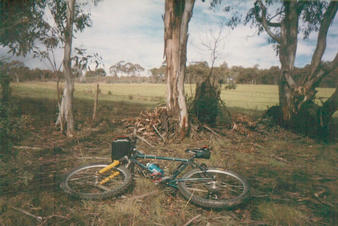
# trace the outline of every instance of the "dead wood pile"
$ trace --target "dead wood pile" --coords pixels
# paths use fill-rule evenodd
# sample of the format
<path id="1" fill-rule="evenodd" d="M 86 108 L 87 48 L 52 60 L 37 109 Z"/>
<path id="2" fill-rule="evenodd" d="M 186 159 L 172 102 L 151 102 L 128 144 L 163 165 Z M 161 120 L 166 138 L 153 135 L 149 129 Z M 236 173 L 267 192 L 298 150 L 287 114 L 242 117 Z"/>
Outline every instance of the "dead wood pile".
<path id="1" fill-rule="evenodd" d="M 145 111 L 141 112 L 139 116 L 135 118 L 128 120 L 127 123 L 128 133 L 132 133 L 137 136 L 145 138 L 151 143 L 166 142 L 175 136 L 175 131 L 178 125 L 178 120 L 173 118 L 168 112 L 166 107 L 157 107 L 154 109 L 149 111 Z"/>
<path id="2" fill-rule="evenodd" d="M 179 124 L 178 120 L 171 116 L 166 107 L 157 107 L 151 110 L 141 112 L 139 116 L 135 118 L 130 118 L 122 121 L 126 129 L 126 134 L 128 134 L 136 136 L 144 142 L 151 146 L 154 146 L 161 143 L 169 143 L 177 139 L 178 137 L 176 132 Z M 224 125 L 219 125 L 215 127 L 211 127 L 205 124 L 201 124 L 196 120 L 192 121 L 190 127 L 190 137 L 193 138 L 198 139 L 208 134 L 214 136 L 219 137 L 226 136 L 231 138 L 240 137 L 260 137 L 262 138 L 268 135 L 267 132 L 271 126 L 262 119 L 254 120 L 246 115 L 237 113 L 233 115 L 231 127 Z"/>

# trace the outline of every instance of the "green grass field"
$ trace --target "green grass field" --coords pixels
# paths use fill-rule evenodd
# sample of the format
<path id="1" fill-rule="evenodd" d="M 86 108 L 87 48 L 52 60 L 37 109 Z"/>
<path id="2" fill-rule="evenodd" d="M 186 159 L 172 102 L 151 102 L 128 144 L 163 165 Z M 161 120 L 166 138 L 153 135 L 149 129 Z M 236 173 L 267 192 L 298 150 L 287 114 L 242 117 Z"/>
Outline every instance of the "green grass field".
<path id="1" fill-rule="evenodd" d="M 109 101 L 124 101 L 128 102 L 153 105 L 164 104 L 166 96 L 166 84 L 152 84 L 148 83 L 134 84 L 114 84 L 100 83 L 100 88 L 101 92 L 100 96 L 100 100 Z M 274 85 L 243 85 L 239 84 L 235 90 L 227 90 L 223 89 L 221 95 L 227 106 L 255 110 L 265 110 L 269 107 L 278 104 L 278 87 Z M 23 97 L 43 98 L 56 99 L 56 82 L 29 82 L 25 83 L 12 83 L 13 95 Z M 93 99 L 96 91 L 96 84 L 76 83 L 75 86 L 75 98 L 84 99 Z M 334 89 L 326 88 L 319 88 L 318 91 L 317 97 L 323 100 L 327 99 L 334 91 Z M 187 95 L 193 95 L 194 91 L 195 85 L 185 85 L 185 91 Z"/>

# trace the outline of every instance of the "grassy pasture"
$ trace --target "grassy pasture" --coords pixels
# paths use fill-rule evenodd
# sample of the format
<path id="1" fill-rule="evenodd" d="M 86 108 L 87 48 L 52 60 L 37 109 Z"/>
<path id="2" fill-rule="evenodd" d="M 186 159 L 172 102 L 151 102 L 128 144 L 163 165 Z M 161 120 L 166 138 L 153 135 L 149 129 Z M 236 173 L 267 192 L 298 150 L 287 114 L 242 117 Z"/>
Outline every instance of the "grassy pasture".
<path id="1" fill-rule="evenodd" d="M 127 102 L 151 105 L 164 104 L 166 96 L 166 84 L 152 84 L 148 83 L 132 84 L 114 84 L 100 83 L 100 88 L 101 92 L 100 96 L 100 100 L 109 101 L 123 101 Z M 278 104 L 278 87 L 274 85 L 245 85 L 239 84 L 235 90 L 222 90 L 221 97 L 227 106 L 255 110 L 265 110 L 269 107 Z M 27 83 L 16 83 L 12 84 L 13 94 L 19 96 L 24 97 L 56 99 L 56 82 L 29 82 Z M 96 84 L 76 83 L 75 86 L 75 98 L 84 99 L 84 100 L 93 99 L 96 92 Z M 326 100 L 334 91 L 334 89 L 326 88 L 318 88 L 317 101 Z M 190 96 L 194 94 L 195 85 L 186 85 L 185 90 L 187 95 Z"/>
<path id="2" fill-rule="evenodd" d="M 183 225 L 193 218 L 198 217 L 189 225 L 335 225 L 338 221 L 337 216 L 338 192 L 337 175 L 338 143 L 325 144 L 284 130 L 278 127 L 265 128 L 258 132 L 250 129 L 240 132 L 233 130 L 225 130 L 225 136 L 220 138 L 208 133 L 200 133 L 200 139 L 192 138 L 169 144 L 158 143 L 154 149 L 139 141 L 138 148 L 149 154 L 156 154 L 168 156 L 188 157 L 182 150 L 191 147 L 199 147 L 205 145 L 213 147 L 211 159 L 206 161 L 208 165 L 230 169 L 245 176 L 251 185 L 251 199 L 244 205 L 232 210 L 210 210 L 197 207 L 191 204 L 174 191 L 156 185 L 151 181 L 136 175 L 133 188 L 123 196 L 102 201 L 84 201 L 70 198 L 62 192 L 59 186 L 63 175 L 73 167 L 94 162 L 106 162 L 110 160 L 110 145 L 112 138 L 123 134 L 125 127 L 121 120 L 131 117 L 137 117 L 141 111 L 165 102 L 166 85 L 152 84 L 100 84 L 101 91 L 98 118 L 96 122 L 90 120 L 96 84 L 75 84 L 75 94 L 74 109 L 77 135 L 72 139 L 66 138 L 54 128 L 53 123 L 56 118 L 56 82 L 12 83 L 11 118 L 23 123 L 16 131 L 19 138 L 15 142 L 13 152 L 14 158 L 6 164 L 0 160 L 0 225 L 171 225 Z M 234 113 L 243 115 L 249 113 L 258 116 L 269 106 L 278 103 L 277 86 L 239 85 L 236 90 L 223 90 L 222 97 Z M 319 89 L 319 97 L 327 98 L 334 89 Z M 165 170 L 173 168 L 173 163 L 158 162 Z M 155 190 L 160 193 L 142 198 L 134 198 Z M 186 86 L 186 91 L 189 95 L 193 87 Z"/>

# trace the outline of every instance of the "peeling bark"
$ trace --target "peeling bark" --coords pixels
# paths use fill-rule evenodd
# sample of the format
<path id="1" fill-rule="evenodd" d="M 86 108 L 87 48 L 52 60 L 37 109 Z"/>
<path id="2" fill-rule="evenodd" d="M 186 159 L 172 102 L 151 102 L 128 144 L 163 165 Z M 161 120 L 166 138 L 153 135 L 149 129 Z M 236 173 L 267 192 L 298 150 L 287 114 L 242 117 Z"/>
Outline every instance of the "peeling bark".
<path id="1" fill-rule="evenodd" d="M 186 52 L 188 36 L 188 24 L 191 18 L 195 0 L 187 0 L 183 1 L 171 0 L 166 0 L 165 5 L 164 26 L 165 24 L 164 39 L 165 44 L 164 53 L 167 64 L 166 72 L 167 74 L 167 109 L 174 115 L 179 116 L 181 135 L 183 137 L 187 135 L 189 127 L 189 122 L 184 89 L 184 81 L 186 66 Z"/>
<path id="2" fill-rule="evenodd" d="M 60 126 L 60 130 L 62 134 L 64 132 L 65 124 L 64 119 L 66 114 L 65 107 L 65 100 L 64 96 L 66 95 L 67 90 L 64 88 L 62 96 L 61 95 L 61 90 L 59 86 L 59 82 L 58 80 L 57 86 L 58 104 L 59 113 L 56 121 L 55 126 Z"/>
<path id="3" fill-rule="evenodd" d="M 74 80 L 71 69 L 71 52 L 72 46 L 73 26 L 74 12 L 75 0 L 68 0 L 67 5 L 67 19 L 66 28 L 64 33 L 65 39 L 64 54 L 63 64 L 65 81 L 65 86 L 63 94 L 58 118 L 57 123 L 62 122 L 63 118 L 67 128 L 66 135 L 71 138 L 74 134 L 74 130 L 73 107 L 73 100 L 74 84 Z"/>

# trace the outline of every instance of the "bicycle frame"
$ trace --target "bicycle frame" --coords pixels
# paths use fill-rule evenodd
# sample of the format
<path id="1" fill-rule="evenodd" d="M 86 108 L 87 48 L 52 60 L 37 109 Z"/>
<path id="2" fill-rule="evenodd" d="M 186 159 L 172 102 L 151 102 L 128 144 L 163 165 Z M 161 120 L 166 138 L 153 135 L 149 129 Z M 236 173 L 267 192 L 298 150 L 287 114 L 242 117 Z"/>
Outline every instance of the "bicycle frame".
<path id="1" fill-rule="evenodd" d="M 171 157 L 148 155 L 142 153 L 135 149 L 134 149 L 133 153 L 130 157 L 129 159 L 131 163 L 133 163 L 137 165 L 141 168 L 150 172 L 150 170 L 142 163 L 137 160 L 138 159 L 151 159 L 160 160 L 173 161 L 182 162 L 178 166 L 174 171 L 173 174 L 166 179 L 166 183 L 167 185 L 172 187 L 177 188 L 177 182 L 190 181 L 209 181 L 213 179 L 211 178 L 177 178 L 177 176 L 181 174 L 186 168 L 186 167 L 190 165 L 196 168 L 200 168 L 203 171 L 207 170 L 200 165 L 194 162 L 195 157 L 194 156 L 188 159 Z"/>

